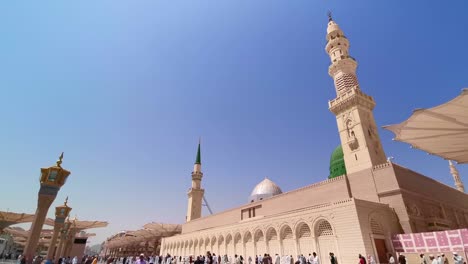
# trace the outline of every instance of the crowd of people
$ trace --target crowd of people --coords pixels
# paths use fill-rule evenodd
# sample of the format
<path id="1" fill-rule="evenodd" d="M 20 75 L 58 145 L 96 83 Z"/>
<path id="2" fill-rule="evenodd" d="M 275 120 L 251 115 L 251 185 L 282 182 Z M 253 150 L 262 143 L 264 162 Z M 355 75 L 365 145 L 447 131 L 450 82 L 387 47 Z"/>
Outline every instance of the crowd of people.
<path id="1" fill-rule="evenodd" d="M 112 263 L 117 264 L 320 264 L 319 258 L 315 252 L 306 257 L 300 254 L 295 260 L 292 255 L 285 255 L 280 257 L 277 253 L 273 259 L 269 254 L 259 255 L 253 258 L 250 256 L 246 259 L 241 255 L 227 256 L 229 255 L 217 255 L 208 251 L 206 255 L 194 256 L 172 256 L 168 254 L 165 256 L 144 256 L 142 253 L 137 260 L 137 256 L 132 256 L 115 259 L 109 259 L 105 260 L 108 264 Z M 337 260 L 334 253 L 329 252 L 330 264 L 337 264 Z"/>
<path id="2" fill-rule="evenodd" d="M 43 257 L 38 255 L 33 258 L 32 263 L 35 264 L 97 264 L 100 259 L 97 255 L 93 256 L 91 256 L 85 255 L 80 261 L 77 256 L 76 256 L 72 258 L 70 256 L 66 257 L 61 257 L 57 260 L 44 258 Z M 17 264 L 26 264 L 27 260 L 25 256 L 21 255 L 19 255 L 17 260 Z"/>
<path id="3" fill-rule="evenodd" d="M 226 255 L 217 255 L 208 251 L 206 255 L 194 256 L 171 256 L 169 253 L 165 256 L 146 256 L 141 253 L 139 257 L 133 256 L 121 258 L 113 258 L 105 259 L 107 264 L 320 264 L 321 262 L 315 251 L 307 256 L 299 255 L 294 259 L 293 256 L 289 255 L 279 256 L 277 253 L 273 258 L 269 254 L 259 255 L 253 258 L 250 256 L 246 259 L 241 255 L 228 256 Z M 420 254 L 420 260 L 418 264 L 466 264 L 462 256 L 456 253 L 458 252 L 453 252 L 453 260 L 451 261 L 442 253 L 435 255 L 430 254 L 428 259 L 424 254 Z M 389 255 L 388 264 L 408 264 L 405 254 L 400 254 L 396 259 L 393 255 Z M 358 256 L 358 264 L 377 264 L 376 259 L 372 256 L 364 256 L 360 254 Z M 323 263 L 338 264 L 338 261 L 334 253 L 330 252 L 328 262 Z M 60 263 L 63 264 L 69 264 L 67 263 Z"/>
<path id="4" fill-rule="evenodd" d="M 37 256 L 33 259 L 33 264 L 97 264 L 103 262 L 107 264 L 320 264 L 321 262 L 318 256 L 315 252 L 307 256 L 299 255 L 295 258 L 290 255 L 279 256 L 277 253 L 273 258 L 269 254 L 259 255 L 252 258 L 250 255 L 246 260 L 242 255 L 226 256 L 217 255 L 208 251 L 206 255 L 194 256 L 172 256 L 168 254 L 165 256 L 146 256 L 140 253 L 139 257 L 133 256 L 118 258 L 101 258 L 96 255 L 92 256 L 85 255 L 80 261 L 76 256 L 74 258 L 68 257 L 62 257 L 55 261 Z M 451 261 L 442 253 L 435 255 L 430 254 L 427 258 L 424 254 L 420 254 L 419 264 L 466 264 L 463 257 L 453 251 L 453 260 Z M 389 254 L 388 264 L 408 264 L 406 257 L 402 253 L 396 258 Z M 376 264 L 377 262 L 373 256 L 363 256 L 359 253 L 358 258 L 358 264 Z M 323 263 L 338 264 L 338 261 L 334 253 L 330 252 L 328 262 Z M 26 258 L 20 255 L 17 260 L 17 264 L 26 264 Z"/>

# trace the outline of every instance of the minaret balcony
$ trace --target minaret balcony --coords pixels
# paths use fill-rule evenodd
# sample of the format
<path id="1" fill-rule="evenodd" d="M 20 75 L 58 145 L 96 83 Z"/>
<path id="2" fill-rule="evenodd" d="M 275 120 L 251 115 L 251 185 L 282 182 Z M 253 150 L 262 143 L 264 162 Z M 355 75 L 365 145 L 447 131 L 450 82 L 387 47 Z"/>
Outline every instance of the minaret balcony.
<path id="1" fill-rule="evenodd" d="M 360 105 L 370 109 L 371 111 L 375 107 L 375 103 L 374 99 L 370 96 L 364 93 L 356 86 L 352 88 L 347 90 L 346 90 L 338 95 L 334 100 L 329 101 L 329 108 L 333 113 L 337 114 L 351 107 L 356 105 Z"/>

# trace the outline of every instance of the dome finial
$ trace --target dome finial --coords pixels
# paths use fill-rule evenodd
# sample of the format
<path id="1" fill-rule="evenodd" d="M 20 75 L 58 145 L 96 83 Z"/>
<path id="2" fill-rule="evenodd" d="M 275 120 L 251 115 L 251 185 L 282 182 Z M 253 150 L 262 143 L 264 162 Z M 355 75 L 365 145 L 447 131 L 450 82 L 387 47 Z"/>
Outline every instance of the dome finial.
<path id="1" fill-rule="evenodd" d="M 58 159 L 56 163 L 57 165 L 57 167 L 61 167 L 62 162 L 64 153 L 63 151 L 59 157 L 59 161 Z"/>
<path id="2" fill-rule="evenodd" d="M 333 21 L 332 14 L 333 13 L 329 10 L 327 13 L 328 18 L 329 22 Z"/>

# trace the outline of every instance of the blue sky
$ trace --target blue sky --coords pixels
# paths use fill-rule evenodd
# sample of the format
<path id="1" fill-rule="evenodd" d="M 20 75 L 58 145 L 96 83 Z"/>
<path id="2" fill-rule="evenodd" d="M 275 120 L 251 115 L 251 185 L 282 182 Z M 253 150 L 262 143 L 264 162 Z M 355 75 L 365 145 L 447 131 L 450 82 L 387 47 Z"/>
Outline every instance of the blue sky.
<path id="1" fill-rule="evenodd" d="M 245 203 L 253 187 L 267 175 L 285 191 L 326 179 L 328 175 L 329 156 L 339 141 L 334 115 L 329 112 L 327 102 L 335 97 L 333 82 L 327 73 L 329 60 L 324 50 L 328 9 L 351 42 L 350 54 L 359 61 L 358 76 L 362 90 L 374 97 L 377 103 L 374 113 L 379 126 L 402 122 L 417 108 L 432 107 L 457 96 L 468 81 L 468 56 L 464 49 L 468 44 L 468 20 L 464 19 L 467 1 L 451 1 L 449 5 L 434 1 L 345 1 L 305 0 L 283 1 L 270 0 L 204 1 L 104 1 L 34 2 L 9 1 L 0 3 L 0 88 L 2 99 L 0 114 L 2 120 L 0 162 L 0 210 L 32 213 L 36 209 L 39 168 L 53 165 L 61 151 L 65 152 L 64 167 L 73 172 L 52 206 L 60 205 L 68 194 L 73 214 L 84 220 L 102 220 L 110 222 L 109 228 L 92 230 L 98 234 L 93 243 L 102 241 L 111 234 L 124 229 L 136 229 L 148 222 L 182 223 L 185 218 L 190 175 L 195 158 L 198 136 L 202 137 L 203 185 L 211 207 L 217 212 Z M 380 134 L 386 154 L 395 157 L 394 161 L 449 185 L 453 185 L 447 162 L 391 140 L 394 135 L 381 129 Z M 467 183 L 468 167 L 460 165 L 458 170 Z"/>

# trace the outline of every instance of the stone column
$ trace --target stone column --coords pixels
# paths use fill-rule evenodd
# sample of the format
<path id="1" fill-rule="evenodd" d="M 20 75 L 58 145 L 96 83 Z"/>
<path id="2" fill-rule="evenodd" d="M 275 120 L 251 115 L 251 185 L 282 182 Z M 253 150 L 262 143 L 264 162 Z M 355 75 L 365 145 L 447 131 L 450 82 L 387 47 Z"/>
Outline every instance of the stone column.
<path id="1" fill-rule="evenodd" d="M 65 255 L 68 256 L 69 256 L 73 247 L 75 238 L 76 236 L 77 230 L 75 229 L 71 229 L 72 232 L 68 241 L 67 242 L 67 246 L 65 251 Z"/>
<path id="2" fill-rule="evenodd" d="M 60 233 L 60 239 L 59 244 L 56 251 L 55 250 L 55 255 L 54 259 L 57 260 L 61 257 L 61 253 L 64 245 L 66 233 L 66 230 L 61 230 Z"/>
<path id="3" fill-rule="evenodd" d="M 64 218 L 62 222 L 57 222 L 58 219 L 56 219 L 54 226 L 53 236 L 52 236 L 48 250 L 47 255 L 47 259 L 53 259 L 56 246 L 57 238 L 64 223 Z"/>
<path id="4" fill-rule="evenodd" d="M 34 220 L 31 226 L 28 239 L 24 249 L 24 256 L 26 256 L 26 262 L 31 263 L 37 248 L 41 233 L 43 225 L 45 221 L 48 210 L 50 206 L 54 200 L 59 189 L 53 190 L 54 194 L 52 195 L 48 195 L 42 192 L 44 186 L 41 186 L 41 190 L 39 192 L 38 206 L 36 211 Z"/>

